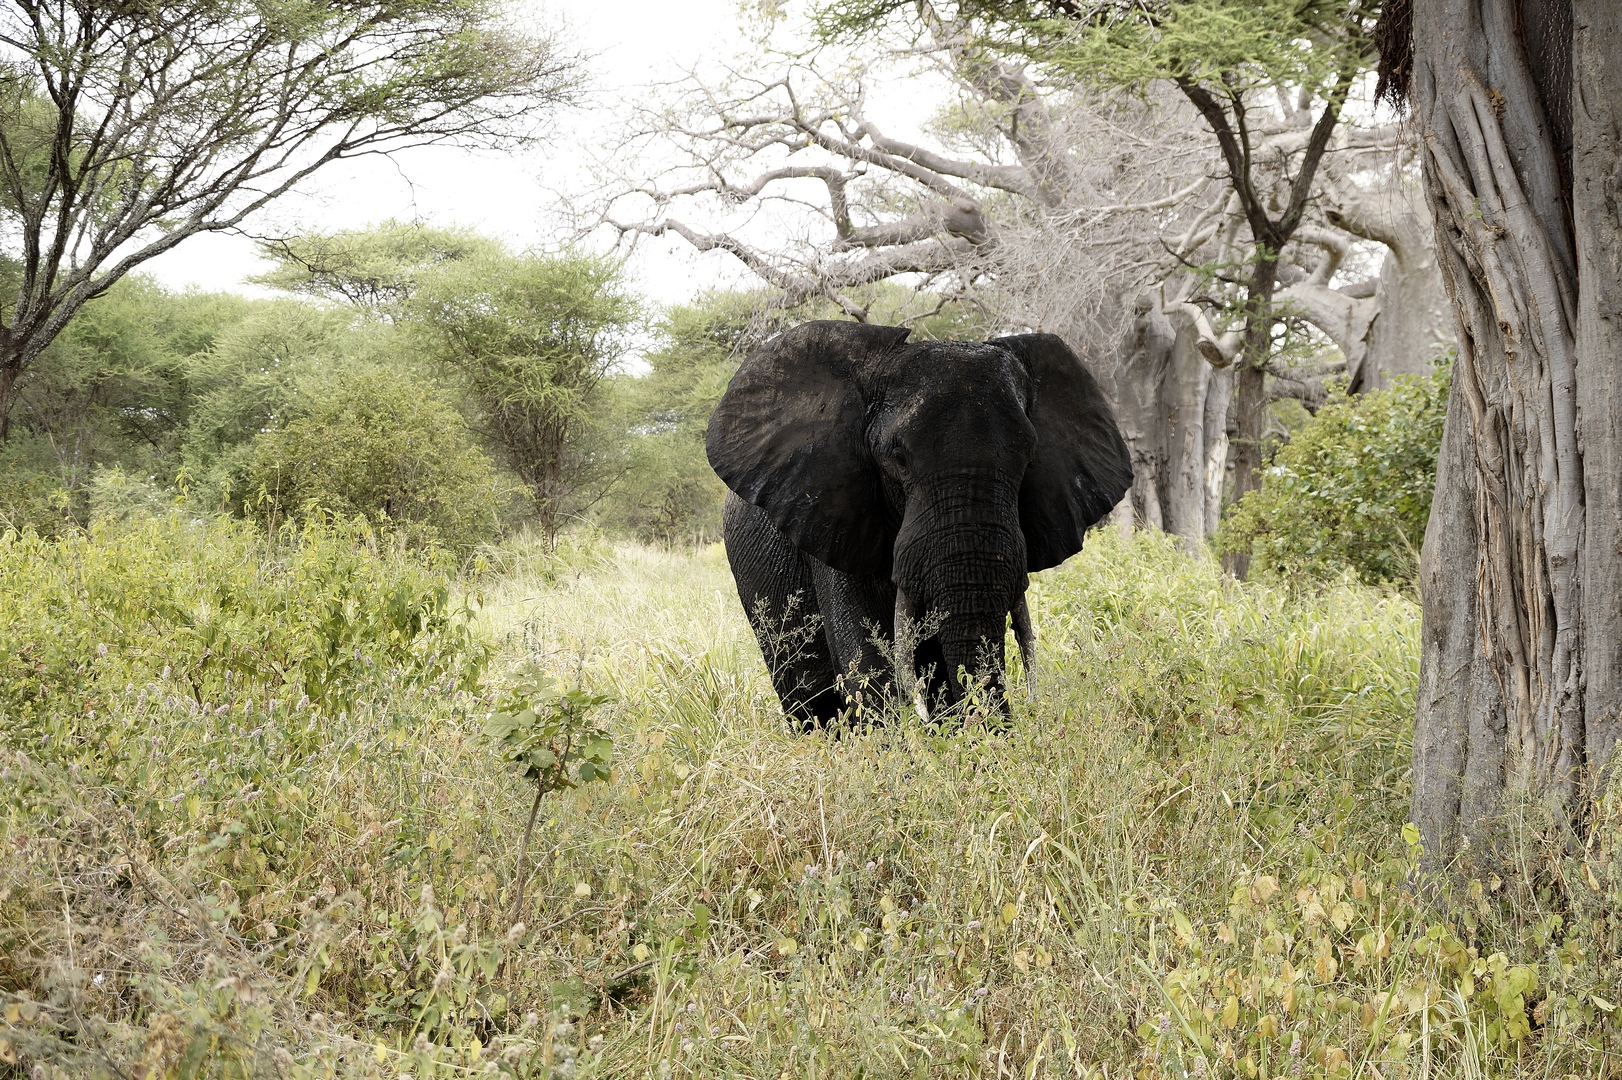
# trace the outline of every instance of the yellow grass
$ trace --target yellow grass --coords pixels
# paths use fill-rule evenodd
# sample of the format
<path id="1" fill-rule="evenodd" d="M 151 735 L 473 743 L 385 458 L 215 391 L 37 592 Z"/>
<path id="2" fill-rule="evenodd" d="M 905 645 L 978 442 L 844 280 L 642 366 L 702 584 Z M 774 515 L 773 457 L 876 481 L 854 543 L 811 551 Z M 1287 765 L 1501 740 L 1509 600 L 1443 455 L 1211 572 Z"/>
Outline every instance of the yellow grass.
<path id="1" fill-rule="evenodd" d="M 106 1017 L 98 1037 L 117 1060 L 179 1070 L 203 1036 L 202 1075 L 229 1075 L 227 1042 L 261 1075 L 702 1077 L 1064 1077 L 1557 1075 L 1594 1069 L 1615 1041 L 1603 1003 L 1615 1002 L 1614 862 L 1554 862 L 1570 875 L 1592 866 L 1596 888 L 1552 890 L 1547 876 L 1465 890 L 1450 919 L 1416 905 L 1409 890 L 1413 851 L 1404 839 L 1418 612 L 1405 598 L 1347 586 L 1303 599 L 1233 583 L 1165 541 L 1099 535 L 1082 555 L 1034 585 L 1043 693 L 1003 730 L 928 727 L 903 714 L 867 731 L 795 737 L 784 726 L 719 550 L 578 549 L 565 561 L 508 551 L 504 575 L 481 578 L 477 629 L 497 646 L 496 673 L 527 660 L 613 698 L 602 716 L 617 743 L 615 777 L 544 803 L 521 928 L 512 926 L 512 875 L 530 796 L 477 735 L 489 704 L 472 694 L 385 688 L 339 716 L 292 708 L 251 722 L 284 734 L 243 740 L 250 717 L 168 707 L 156 694 L 117 707 L 132 736 L 163 729 L 176 753 L 147 754 L 92 782 L 96 762 L 8 764 L 34 794 L 9 801 L 0 844 L 28 845 L 0 874 L 0 918 L 20 959 L 0 970 L 5 999 Z M 12 1041 L 47 1067 L 72 1057 L 18 1018 Z M 61 927 L 64 910 L 103 927 L 93 938 Z M 168 967 L 136 955 L 161 930 Z M 135 788 L 155 807 L 119 822 Z M 115 995 L 89 983 L 95 969 L 125 982 Z M 132 851 L 139 870 L 107 876 Z"/>

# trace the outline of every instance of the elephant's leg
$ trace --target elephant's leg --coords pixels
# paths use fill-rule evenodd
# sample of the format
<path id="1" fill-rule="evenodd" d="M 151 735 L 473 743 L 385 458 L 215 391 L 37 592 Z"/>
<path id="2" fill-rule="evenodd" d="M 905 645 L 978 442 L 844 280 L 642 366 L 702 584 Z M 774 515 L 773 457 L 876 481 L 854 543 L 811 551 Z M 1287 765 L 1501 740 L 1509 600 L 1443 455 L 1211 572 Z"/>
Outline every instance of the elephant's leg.
<path id="1" fill-rule="evenodd" d="M 895 585 L 886 578 L 849 575 L 837 571 L 814 559 L 808 559 L 824 624 L 824 632 L 835 667 L 844 676 L 847 697 L 860 692 L 887 696 L 892 681 L 892 665 L 886 661 L 879 644 L 894 642 Z"/>
<path id="2" fill-rule="evenodd" d="M 785 713 L 799 726 L 821 726 L 837 720 L 843 703 L 836 686 L 836 672 L 822 628 L 822 620 L 809 561 L 762 512 L 729 492 L 723 507 L 723 534 L 727 554 L 740 597 Z"/>

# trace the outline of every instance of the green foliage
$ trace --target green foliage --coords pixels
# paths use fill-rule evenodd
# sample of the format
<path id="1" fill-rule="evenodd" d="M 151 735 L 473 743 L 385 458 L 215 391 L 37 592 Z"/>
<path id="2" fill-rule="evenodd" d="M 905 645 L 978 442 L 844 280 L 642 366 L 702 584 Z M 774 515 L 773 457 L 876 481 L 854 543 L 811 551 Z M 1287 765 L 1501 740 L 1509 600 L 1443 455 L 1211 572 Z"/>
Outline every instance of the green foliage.
<path id="1" fill-rule="evenodd" d="M 1339 395 L 1331 399 L 1274 457 L 1260 489 L 1247 495 L 1227 515 L 1217 540 L 1222 550 L 1251 553 L 1253 571 L 1263 577 L 1286 581 L 1325 581 L 1350 570 L 1367 583 L 1394 583 L 1411 589 L 1417 582 L 1418 560 L 1436 481 L 1436 464 L 1447 405 L 1449 370 L 1427 376 L 1401 378 L 1390 390 L 1355 396 Z"/>
<path id="2" fill-rule="evenodd" d="M 242 506 L 241 490 L 251 482 L 248 477 L 260 437 L 278 430 L 330 395 L 363 348 L 364 337 L 341 312 L 289 300 L 251 302 L 231 310 L 229 299 L 218 299 L 220 320 L 206 346 L 185 359 L 188 406 L 180 441 L 180 458 L 188 483 L 195 485 L 197 501 L 206 507 Z"/>
<path id="3" fill-rule="evenodd" d="M 163 321 L 171 297 L 150 281 L 135 276 L 124 280 L 103 296 L 89 303 L 16 383 L 10 437 L 0 451 L 0 471 L 8 477 L 0 486 L 0 517 L 15 526 L 29 524 L 46 531 L 83 523 L 88 518 L 87 487 L 98 469 L 118 467 L 138 475 L 171 477 L 172 460 L 186 409 L 183 357 L 174 347 Z"/>
<path id="4" fill-rule="evenodd" d="M 493 442 L 503 448 L 508 466 L 528 486 L 544 531 L 553 536 L 562 518 L 592 504 L 611 480 L 592 439 L 599 384 L 620 361 L 624 336 L 639 311 L 617 262 L 571 251 L 553 256 L 516 256 L 500 252 L 444 262 L 422 276 L 406 307 L 406 317 L 432 357 L 453 369 L 476 401 Z"/>
<path id="5" fill-rule="evenodd" d="M 318 170 L 340 160 L 444 141 L 510 144 L 524 140 L 541 110 L 572 99 L 578 69 L 552 40 L 514 27 L 505 5 L 487 0 L 363 0 L 339 5 L 202 0 L 166 9 L 155 29 L 143 9 L 94 10 L 70 5 L 20 14 L 7 21 L 8 76 L 0 90 L 0 126 L 8 152 L 0 156 L 0 206 L 11 247 L 1 279 L 11 283 L 0 355 L 0 438 L 6 437 L 14 384 L 88 299 L 104 294 L 132 269 L 197 233 L 233 228 Z"/>
<path id="6" fill-rule="evenodd" d="M 187 490 L 196 504 L 215 509 L 225 503 L 233 483 L 239 485 L 253 439 L 295 417 L 350 365 L 371 362 L 387 343 L 386 335 L 354 326 L 345 313 L 289 300 L 256 301 L 226 294 L 170 293 L 142 277 L 124 279 L 104 296 L 88 303 L 19 381 L 10 439 L 0 451 L 0 467 L 10 479 L 0 486 L 0 520 L 46 532 L 89 523 L 97 477 L 112 470 L 153 485 Z"/>
<path id="7" fill-rule="evenodd" d="M 1222 89 L 1235 98 L 1243 89 L 1268 89 L 1277 84 L 1311 88 L 1332 81 L 1347 45 L 1359 56 L 1368 50 L 1366 35 L 1379 5 L 1357 0 L 1160 0 L 1133 8 L 1131 14 L 1116 12 L 1077 23 L 1064 18 L 1033 24 L 1034 34 L 1047 43 L 1043 56 L 1057 67 L 1079 78 L 1140 88 L 1157 79 L 1178 78 Z"/>
<path id="8" fill-rule="evenodd" d="M 1068 75 L 1088 81 L 1139 88 L 1154 80 L 1179 78 L 1209 86 L 1223 98 L 1278 84 L 1314 88 L 1332 80 L 1348 51 L 1361 62 L 1373 54 L 1369 34 L 1379 9 L 1378 0 L 1153 0 L 1128 4 L 1067 5 L 1035 0 L 991 3 L 986 0 L 957 0 L 949 16 L 972 32 L 977 44 L 997 52 L 1032 59 Z M 895 23 L 917 27 L 919 9 L 904 0 L 858 0 L 854 3 L 819 4 L 814 19 L 822 37 L 831 40 L 857 41 Z"/>
<path id="9" fill-rule="evenodd" d="M 499 757 L 535 786 L 538 795 L 570 789 L 581 784 L 606 781 L 611 776 L 612 738 L 589 715 L 596 708 L 611 699 L 606 695 L 592 694 L 578 688 L 562 689 L 545 673 L 531 670 L 523 674 L 506 691 L 497 711 L 491 713 L 482 731 L 497 749 Z"/>
<path id="10" fill-rule="evenodd" d="M 399 530 L 413 545 L 440 544 L 462 552 L 493 533 L 499 523 L 503 494 L 497 476 L 485 455 L 466 441 L 464 420 L 425 383 L 381 369 L 352 372 L 302 416 L 256 440 L 240 497 L 244 507 L 270 521 L 334 514 L 341 518 L 364 516 L 376 526 Z"/>
<path id="11" fill-rule="evenodd" d="M 66 1076 L 193 1075 L 386 1078 L 618 1076 L 925 1076 L 1224 1078 L 1272 1076 L 1590 1076 L 1621 1049 L 1612 1010 L 1622 998 L 1622 790 L 1591 806 L 1592 845 L 1526 848 L 1535 876 L 1458 883 L 1450 907 L 1415 897 L 1417 853 L 1405 834 L 1419 626 L 1417 606 L 1402 596 L 1343 583 L 1314 594 L 1234 582 L 1166 537 L 1096 532 L 1075 560 L 1032 581 L 1044 690 L 1004 732 L 942 732 L 908 719 L 835 739 L 787 733 L 720 553 L 632 548 L 547 584 L 530 575 L 493 583 L 481 617 L 506 661 L 614 693 L 599 726 L 612 735 L 616 783 L 585 783 L 546 798 L 547 854 L 514 926 L 513 848 L 534 791 L 491 753 L 486 718 L 532 701 L 350 666 L 343 707 L 263 694 L 263 683 L 216 679 L 196 702 L 184 671 L 157 666 L 192 648 L 185 624 L 170 619 L 142 652 L 109 657 L 96 693 L 54 697 L 50 732 L 0 725 L 0 1031 L 25 1074 L 37 1063 Z M 128 588 L 175 562 L 207 575 L 214 528 L 167 523 L 129 543 Z M 274 548 L 253 530 L 225 524 L 253 547 L 246 575 Z M 356 610 L 387 595 L 374 587 L 349 597 Z M 363 543 L 344 550 L 392 566 Z"/>
<path id="12" fill-rule="evenodd" d="M 503 254 L 500 243 L 464 228 L 439 228 L 419 222 L 408 223 L 390 219 L 365 229 L 307 233 L 297 237 L 260 242 L 260 252 L 277 263 L 273 270 L 250 279 L 257 284 L 331 300 L 340 300 L 377 315 L 396 316 L 416 289 L 423 275 L 444 264 L 463 260 L 497 258 Z"/>
<path id="13" fill-rule="evenodd" d="M 29 532 L 0 535 L 0 622 L 8 645 L 0 654 L 0 715 L 9 729 L 54 732 L 47 745 L 70 737 L 72 715 L 101 707 L 126 687 L 162 681 L 198 705 L 224 694 L 288 701 L 301 696 L 318 707 L 337 711 L 369 685 L 471 684 L 482 672 L 488 656 L 469 628 L 468 611 L 454 603 L 447 573 L 404 555 L 379 552 L 376 535 L 361 522 L 308 525 L 270 538 L 244 523 L 213 519 L 194 521 L 175 515 L 104 521 L 52 541 Z"/>

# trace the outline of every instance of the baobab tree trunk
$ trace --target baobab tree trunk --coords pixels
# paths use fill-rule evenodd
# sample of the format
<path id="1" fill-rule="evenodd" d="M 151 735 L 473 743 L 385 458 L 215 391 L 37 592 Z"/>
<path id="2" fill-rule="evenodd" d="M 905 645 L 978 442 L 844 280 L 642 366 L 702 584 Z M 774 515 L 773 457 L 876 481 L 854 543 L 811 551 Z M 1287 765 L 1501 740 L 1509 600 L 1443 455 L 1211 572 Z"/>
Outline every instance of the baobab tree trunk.
<path id="1" fill-rule="evenodd" d="M 1582 630 L 1588 659 L 1583 702 L 1583 748 L 1589 770 L 1603 783 L 1622 725 L 1622 509 L 1622 8 L 1612 0 L 1577 0 L 1573 4 L 1573 207 L 1579 282 L 1576 340 L 1579 435 L 1582 444 L 1586 504 L 1582 593 L 1592 601 L 1584 606 Z"/>
<path id="2" fill-rule="evenodd" d="M 1622 118 L 1616 59 L 1622 55 L 1622 12 L 1612 0 L 1419 0 L 1412 15 L 1412 94 L 1442 273 L 1457 318 L 1459 342 L 1433 509 L 1421 558 L 1423 641 L 1414 759 L 1414 813 L 1431 867 L 1493 865 L 1505 801 L 1529 798 L 1560 828 L 1579 824 L 1584 800 L 1615 740 L 1622 687 L 1622 618 L 1617 601 L 1622 580 L 1622 429 L 1622 385 L 1618 365 L 1618 122 Z M 1581 28 L 1574 73 L 1572 16 Z"/>
<path id="3" fill-rule="evenodd" d="M 1201 348 L 1221 352 L 1208 322 L 1193 304 L 1167 300 L 1164 285 L 1139 292 L 1132 332 L 1117 343 L 1117 356 L 1099 372 L 1132 455 L 1135 481 L 1129 496 L 1136 523 L 1177 535 L 1192 551 L 1215 527 L 1227 454 L 1226 425 L 1232 382 L 1229 371 L 1214 369 Z"/>

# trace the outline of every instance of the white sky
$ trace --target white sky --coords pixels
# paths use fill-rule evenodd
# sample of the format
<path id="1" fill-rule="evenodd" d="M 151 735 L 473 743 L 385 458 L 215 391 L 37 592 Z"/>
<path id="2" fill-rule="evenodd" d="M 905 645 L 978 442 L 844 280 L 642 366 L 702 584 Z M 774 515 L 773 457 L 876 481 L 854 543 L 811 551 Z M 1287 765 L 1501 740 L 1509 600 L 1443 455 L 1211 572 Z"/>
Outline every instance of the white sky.
<path id="1" fill-rule="evenodd" d="M 546 146 L 520 154 L 479 152 L 447 147 L 424 148 L 381 159 L 334 164 L 248 225 L 249 230 L 283 234 L 306 229 L 357 228 L 390 218 L 467 226 L 504 239 L 517 248 L 555 243 L 565 236 L 557 191 L 579 191 L 591 184 L 588 149 L 605 141 L 614 110 L 633 95 L 644 95 L 650 83 L 679 77 L 685 69 L 705 60 L 728 60 L 746 51 L 749 42 L 740 29 L 739 0 L 551 0 L 541 9 L 543 22 L 565 24 L 564 41 L 593 57 L 587 107 L 559 115 L 559 135 Z M 141 268 L 170 288 L 260 292 L 242 279 L 265 268 L 247 236 L 197 235 Z M 726 255 L 699 256 L 675 238 L 640 243 L 631 267 L 639 291 L 659 304 L 685 300 L 707 285 L 742 279 Z"/>

